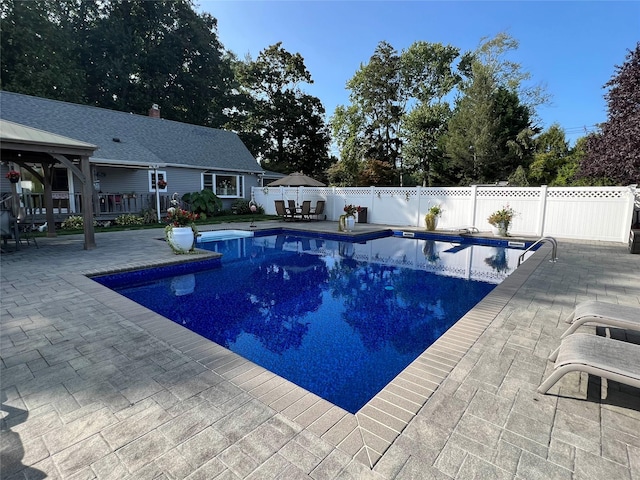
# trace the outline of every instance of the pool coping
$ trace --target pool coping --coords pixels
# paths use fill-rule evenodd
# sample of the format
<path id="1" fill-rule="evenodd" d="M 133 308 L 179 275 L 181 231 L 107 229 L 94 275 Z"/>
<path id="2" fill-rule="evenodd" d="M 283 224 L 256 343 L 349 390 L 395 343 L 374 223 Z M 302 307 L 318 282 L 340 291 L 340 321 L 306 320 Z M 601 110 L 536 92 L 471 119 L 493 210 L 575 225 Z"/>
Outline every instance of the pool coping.
<path id="1" fill-rule="evenodd" d="M 468 352 L 509 301 L 522 286 L 529 276 L 551 252 L 551 246 L 544 244 L 540 248 L 459 320 L 354 415 L 339 407 L 217 344 L 91 280 L 91 276 L 198 260 L 218 256 L 204 253 L 170 261 L 145 263 L 114 271 L 102 269 L 84 273 L 69 280 L 84 291 L 100 298 L 102 303 L 122 315 L 134 324 L 205 367 L 218 374 L 253 398 L 268 406 L 368 467 L 372 469 L 442 383 Z"/>

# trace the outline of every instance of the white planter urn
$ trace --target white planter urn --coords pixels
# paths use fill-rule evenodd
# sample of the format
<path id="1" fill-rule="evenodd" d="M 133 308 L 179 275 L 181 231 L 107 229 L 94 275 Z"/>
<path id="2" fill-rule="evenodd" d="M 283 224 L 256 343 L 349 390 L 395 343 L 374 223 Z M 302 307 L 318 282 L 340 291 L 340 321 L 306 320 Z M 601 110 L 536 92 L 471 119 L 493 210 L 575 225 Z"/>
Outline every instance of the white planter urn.
<path id="1" fill-rule="evenodd" d="M 491 228 L 493 235 L 502 237 L 504 236 L 508 236 L 508 229 L 505 225 L 504 223 L 501 223 L 496 226 L 497 225 L 491 225 Z"/>
<path id="2" fill-rule="evenodd" d="M 195 240 L 195 236 L 191 227 L 171 227 L 166 233 L 166 240 L 176 253 L 185 253 L 193 249 Z"/>
<path id="3" fill-rule="evenodd" d="M 355 217 L 353 216 L 347 216 L 345 220 L 346 231 L 351 232 L 354 230 L 355 226 Z"/>

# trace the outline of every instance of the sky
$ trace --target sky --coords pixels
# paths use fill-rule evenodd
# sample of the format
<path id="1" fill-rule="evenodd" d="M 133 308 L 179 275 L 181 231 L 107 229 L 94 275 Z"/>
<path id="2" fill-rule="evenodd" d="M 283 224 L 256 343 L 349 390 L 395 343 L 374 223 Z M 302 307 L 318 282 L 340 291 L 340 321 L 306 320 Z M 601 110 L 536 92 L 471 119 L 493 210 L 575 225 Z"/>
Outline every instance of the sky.
<path id="1" fill-rule="evenodd" d="M 616 65 L 623 65 L 629 51 L 640 41 L 640 2 L 636 1 L 447 1 L 351 1 L 199 0 L 199 11 L 208 12 L 218 20 L 218 34 L 223 46 L 243 59 L 248 53 L 254 60 L 261 51 L 278 42 L 289 52 L 301 54 L 315 83 L 301 86 L 305 92 L 319 98 L 325 107 L 328 121 L 337 106 L 349 104 L 349 92 L 345 86 L 362 64 L 367 64 L 378 43 L 385 40 L 400 53 L 417 41 L 456 46 L 463 52 L 475 50 L 483 38 L 492 38 L 503 31 L 519 42 L 518 49 L 509 53 L 508 59 L 519 63 L 531 76 L 530 85 L 543 85 L 550 96 L 550 104 L 537 107 L 541 128 L 546 129 L 555 123 L 561 125 L 570 144 L 608 119 L 604 85 L 616 74 Z"/>

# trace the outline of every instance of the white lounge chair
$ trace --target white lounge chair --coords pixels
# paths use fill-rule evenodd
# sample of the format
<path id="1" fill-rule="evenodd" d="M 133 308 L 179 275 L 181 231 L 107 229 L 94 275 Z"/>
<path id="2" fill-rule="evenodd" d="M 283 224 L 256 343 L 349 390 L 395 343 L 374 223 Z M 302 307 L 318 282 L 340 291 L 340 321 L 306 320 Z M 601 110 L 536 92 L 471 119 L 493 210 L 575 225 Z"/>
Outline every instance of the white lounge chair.
<path id="1" fill-rule="evenodd" d="M 585 324 L 594 324 L 613 327 L 630 330 L 640 330 L 640 307 L 635 307 L 590 300 L 578 304 L 564 321 L 572 325 L 560 336 L 564 338 L 576 331 L 579 327 Z M 549 360 L 555 361 L 558 353 L 558 348 L 549 356 Z"/>
<path id="2" fill-rule="evenodd" d="M 576 333 L 563 339 L 560 346 L 553 372 L 536 390 L 543 395 L 552 387 L 567 373 L 575 371 L 585 372 L 635 387 L 640 389 L 640 345 L 589 334 Z"/>

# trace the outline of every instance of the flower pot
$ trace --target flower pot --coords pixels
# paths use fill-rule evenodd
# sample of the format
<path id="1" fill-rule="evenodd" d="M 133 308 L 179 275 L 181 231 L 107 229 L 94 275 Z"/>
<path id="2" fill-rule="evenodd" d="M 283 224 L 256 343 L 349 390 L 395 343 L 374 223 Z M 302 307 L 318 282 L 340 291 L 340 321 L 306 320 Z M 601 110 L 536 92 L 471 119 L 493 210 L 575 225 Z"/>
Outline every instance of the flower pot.
<path id="1" fill-rule="evenodd" d="M 436 230 L 438 222 L 438 216 L 429 213 L 425 215 L 425 220 L 426 230 L 428 231 L 432 231 Z"/>
<path id="2" fill-rule="evenodd" d="M 508 234 L 508 227 L 503 223 L 501 223 L 496 225 L 492 225 L 491 228 L 493 235 L 500 236 L 507 236 Z"/>
<path id="3" fill-rule="evenodd" d="M 191 227 L 171 227 L 166 234 L 166 240 L 177 253 L 185 253 L 193 249 L 195 238 L 194 232 Z"/>
<path id="4" fill-rule="evenodd" d="M 355 217 L 353 216 L 347 216 L 345 220 L 345 225 L 346 229 L 348 232 L 352 232 L 354 230 L 355 226 Z"/>
<path id="5" fill-rule="evenodd" d="M 20 180 L 20 178 L 18 177 L 10 177 L 9 180 L 10 182 L 15 184 L 19 182 Z"/>

